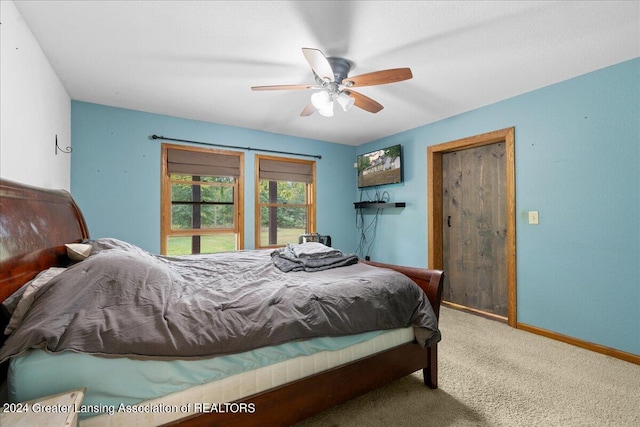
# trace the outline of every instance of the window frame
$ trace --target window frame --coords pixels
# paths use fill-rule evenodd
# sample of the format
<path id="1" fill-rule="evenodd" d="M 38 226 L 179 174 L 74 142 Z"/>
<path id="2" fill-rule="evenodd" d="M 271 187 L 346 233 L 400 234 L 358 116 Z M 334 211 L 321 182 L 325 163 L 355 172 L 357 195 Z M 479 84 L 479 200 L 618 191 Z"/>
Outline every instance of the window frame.
<path id="1" fill-rule="evenodd" d="M 161 240 L 160 244 L 161 254 L 167 255 L 169 237 L 181 236 L 208 236 L 223 233 L 235 232 L 235 250 L 244 250 L 244 153 L 242 152 L 213 149 L 162 143 L 161 168 Z M 202 181 L 175 181 L 171 179 L 168 167 L 168 150 L 179 150 L 193 152 L 211 153 L 235 156 L 239 157 L 240 175 L 236 179 L 236 184 L 221 184 L 234 187 L 234 227 L 230 229 L 180 229 L 176 230 L 172 229 L 172 183 L 188 184 L 192 182 L 198 185 L 212 185 Z M 198 176 L 212 176 L 203 174 Z"/>
<path id="2" fill-rule="evenodd" d="M 316 233 L 316 162 L 312 160 L 278 157 L 266 155 L 255 155 L 254 182 L 254 195 L 255 219 L 254 223 L 255 229 L 255 249 L 269 249 L 281 247 L 285 245 L 261 245 L 261 207 L 306 207 L 307 211 L 306 216 L 307 220 L 307 224 L 305 233 Z M 312 174 L 312 182 L 306 184 L 306 204 L 268 203 L 260 203 L 260 159 L 289 163 L 307 164 L 311 166 Z"/>

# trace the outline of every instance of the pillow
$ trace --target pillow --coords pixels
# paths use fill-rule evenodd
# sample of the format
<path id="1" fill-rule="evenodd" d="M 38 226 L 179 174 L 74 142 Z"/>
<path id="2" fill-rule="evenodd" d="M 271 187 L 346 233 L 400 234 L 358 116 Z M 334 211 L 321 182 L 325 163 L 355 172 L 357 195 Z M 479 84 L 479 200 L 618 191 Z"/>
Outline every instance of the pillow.
<path id="1" fill-rule="evenodd" d="M 75 243 L 73 244 L 65 244 L 67 250 L 67 254 L 69 258 L 73 261 L 81 261 L 87 258 L 91 253 L 92 245 L 88 244 Z"/>
<path id="2" fill-rule="evenodd" d="M 131 243 L 114 238 L 99 238 L 91 242 L 93 247 L 92 254 L 96 254 L 104 250 L 119 250 L 131 253 L 134 253 L 142 255 L 149 255 L 150 253 L 135 245 Z"/>
<path id="3" fill-rule="evenodd" d="M 5 335 L 10 335 L 21 322 L 23 318 L 35 299 L 36 291 L 65 270 L 65 268 L 56 267 L 52 267 L 41 272 L 32 280 L 20 288 L 21 294 L 19 301 L 12 307 L 9 305 L 5 305 L 6 310 L 11 312 L 11 318 L 4 332 Z"/>

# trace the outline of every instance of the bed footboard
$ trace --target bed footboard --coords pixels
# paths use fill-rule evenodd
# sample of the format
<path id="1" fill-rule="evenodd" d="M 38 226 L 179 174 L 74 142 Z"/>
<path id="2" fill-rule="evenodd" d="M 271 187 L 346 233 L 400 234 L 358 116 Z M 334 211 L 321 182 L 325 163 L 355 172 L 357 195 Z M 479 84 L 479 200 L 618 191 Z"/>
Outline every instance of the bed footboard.
<path id="1" fill-rule="evenodd" d="M 374 266 L 391 269 L 399 272 L 407 276 L 423 289 L 428 298 L 437 317 L 439 317 L 439 311 L 442 300 L 442 296 L 444 276 L 444 272 L 440 270 L 434 270 L 422 268 L 401 266 L 370 261 L 361 261 L 360 262 Z"/>
<path id="2" fill-rule="evenodd" d="M 410 278 L 423 289 L 428 298 L 437 317 L 439 317 L 439 312 L 442 300 L 443 285 L 444 279 L 444 272 L 440 270 L 433 270 L 421 268 L 401 266 L 369 261 L 360 261 L 367 264 L 383 268 L 388 268 L 402 273 Z M 425 385 L 433 389 L 437 388 L 438 381 L 437 372 L 437 345 L 433 345 L 427 349 L 429 362 L 427 367 L 423 369 L 424 379 Z"/>

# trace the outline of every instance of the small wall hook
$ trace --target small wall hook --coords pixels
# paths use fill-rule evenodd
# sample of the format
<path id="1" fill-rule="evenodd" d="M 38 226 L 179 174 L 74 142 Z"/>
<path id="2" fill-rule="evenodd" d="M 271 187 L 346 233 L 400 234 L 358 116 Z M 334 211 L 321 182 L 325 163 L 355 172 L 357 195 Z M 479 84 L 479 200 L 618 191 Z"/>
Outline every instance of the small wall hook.
<path id="1" fill-rule="evenodd" d="M 59 151 L 60 151 L 67 154 L 72 152 L 72 148 L 69 146 L 64 149 L 62 148 L 58 145 L 57 135 L 56 133 L 55 140 L 55 153 L 57 156 L 58 152 Z"/>

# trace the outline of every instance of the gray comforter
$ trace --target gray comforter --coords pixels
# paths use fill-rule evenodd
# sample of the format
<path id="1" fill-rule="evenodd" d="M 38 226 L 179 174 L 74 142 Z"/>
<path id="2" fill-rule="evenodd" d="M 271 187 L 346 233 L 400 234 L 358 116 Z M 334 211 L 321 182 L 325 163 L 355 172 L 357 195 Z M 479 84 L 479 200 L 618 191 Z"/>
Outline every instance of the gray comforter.
<path id="1" fill-rule="evenodd" d="M 68 268 L 34 292 L 35 298 L 16 329 L 0 350 L 0 361 L 33 348 L 43 348 L 52 353 L 68 350 L 104 356 L 123 356 L 154 359 L 195 358 L 241 352 L 260 347 L 319 336 L 333 336 L 404 327 L 414 325 L 418 341 L 423 347 L 438 342 L 440 337 L 434 313 L 426 297 L 417 285 L 400 273 L 359 263 L 320 272 L 282 272 L 272 264 L 270 251 L 255 250 L 173 258 L 152 255 L 132 245 L 113 239 L 100 239 L 95 242 L 92 256 Z"/>

